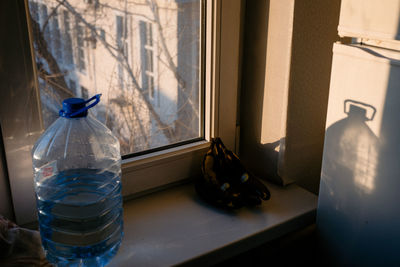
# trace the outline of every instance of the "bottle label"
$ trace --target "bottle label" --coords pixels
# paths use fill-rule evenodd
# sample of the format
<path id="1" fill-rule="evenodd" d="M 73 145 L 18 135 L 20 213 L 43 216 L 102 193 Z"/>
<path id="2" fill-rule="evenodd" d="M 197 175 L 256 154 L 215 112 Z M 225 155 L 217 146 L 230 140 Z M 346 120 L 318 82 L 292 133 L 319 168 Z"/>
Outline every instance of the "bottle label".
<path id="1" fill-rule="evenodd" d="M 53 176 L 58 174 L 57 166 L 57 162 L 58 161 L 54 160 L 43 166 L 39 169 L 39 173 L 38 178 L 41 180 L 45 180 Z"/>

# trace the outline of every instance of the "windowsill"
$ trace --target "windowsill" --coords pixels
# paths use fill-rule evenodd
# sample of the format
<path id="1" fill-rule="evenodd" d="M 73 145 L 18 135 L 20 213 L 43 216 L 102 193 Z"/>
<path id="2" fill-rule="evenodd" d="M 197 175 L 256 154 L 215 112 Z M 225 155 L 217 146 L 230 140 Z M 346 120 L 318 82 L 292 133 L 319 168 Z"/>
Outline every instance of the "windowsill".
<path id="1" fill-rule="evenodd" d="M 193 264 L 202 266 L 214 264 L 256 247 L 266 242 L 307 226 L 315 221 L 317 202 L 317 196 L 295 185 L 290 185 L 284 188 L 267 183 L 271 193 L 271 199 L 265 202 L 258 208 L 243 208 L 233 213 L 224 212 L 205 204 L 199 200 L 192 184 L 183 185 L 124 203 L 124 239 L 117 255 L 111 262 L 109 266 L 164 266 Z"/>

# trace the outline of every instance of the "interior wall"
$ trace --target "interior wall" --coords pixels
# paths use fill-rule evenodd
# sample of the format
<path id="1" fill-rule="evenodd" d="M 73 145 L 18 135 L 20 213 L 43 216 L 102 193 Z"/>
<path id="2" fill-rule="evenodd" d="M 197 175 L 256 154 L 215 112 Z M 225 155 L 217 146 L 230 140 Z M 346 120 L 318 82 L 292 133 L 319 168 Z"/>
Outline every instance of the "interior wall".
<path id="1" fill-rule="evenodd" d="M 278 183 L 280 182 L 279 177 L 275 176 L 277 158 L 275 152 L 265 148 L 260 142 L 261 138 L 263 103 L 264 94 L 267 44 L 268 34 L 268 22 L 269 0 L 260 0 L 258 1 L 246 1 L 245 13 L 245 17 L 242 66 L 242 79 L 240 107 L 240 156 L 243 162 L 252 172 L 261 177 L 268 177 Z"/>
<path id="2" fill-rule="evenodd" d="M 332 58 L 332 47 L 334 42 L 338 40 L 337 28 L 339 20 L 340 6 L 340 0 L 325 1 L 321 0 L 296 0 L 295 5 L 290 73 L 285 147 L 284 162 L 285 166 L 283 175 L 293 179 L 299 184 L 312 192 L 317 193 L 319 189 L 321 167 L 329 89 Z"/>
<path id="3" fill-rule="evenodd" d="M 337 28 L 339 17 L 340 0 L 327 1 L 319 0 L 299 0 L 295 1 L 263 0 L 263 1 L 246 1 L 246 13 L 243 61 L 241 103 L 241 124 L 240 155 L 247 167 L 257 175 L 280 184 L 285 184 L 293 180 L 314 193 L 318 193 L 323 144 L 332 55 L 332 44 L 338 39 Z"/>

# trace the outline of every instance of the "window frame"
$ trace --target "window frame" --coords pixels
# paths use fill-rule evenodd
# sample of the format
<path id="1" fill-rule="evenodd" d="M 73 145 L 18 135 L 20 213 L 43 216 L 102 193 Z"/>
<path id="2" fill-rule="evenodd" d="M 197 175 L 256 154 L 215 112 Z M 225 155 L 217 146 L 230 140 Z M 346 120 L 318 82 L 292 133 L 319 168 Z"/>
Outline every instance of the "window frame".
<path id="1" fill-rule="evenodd" d="M 210 63 L 206 65 L 205 76 L 205 85 L 201 85 L 205 90 L 205 140 L 161 151 L 123 160 L 122 171 L 123 196 L 129 198 L 133 198 L 161 188 L 175 184 L 201 174 L 201 162 L 209 146 L 211 137 L 220 136 L 231 150 L 237 150 L 238 143 L 236 129 L 237 102 L 239 83 L 238 75 L 239 71 L 240 20 L 241 16 L 241 0 L 230 1 L 217 0 L 219 1 L 207 1 L 205 29 L 206 35 L 205 60 Z M 222 71 L 221 66 L 228 66 L 232 66 Z M 229 97 L 220 98 L 221 94 Z"/>
<path id="2" fill-rule="evenodd" d="M 205 0 L 202 8 L 206 15 L 201 27 L 204 27 L 206 40 L 203 49 L 206 53 L 201 59 L 201 64 L 205 64 L 204 79 L 200 79 L 201 83 L 201 88 L 205 88 L 203 99 L 205 111 L 204 140 L 160 151 L 122 160 L 122 175 L 123 195 L 126 199 L 135 197 L 179 183 L 201 174 L 201 165 L 202 159 L 209 146 L 210 139 L 215 136 L 221 137 L 228 148 L 236 151 L 238 142 L 236 131 L 237 103 L 239 83 L 240 45 L 240 40 L 242 0 Z M 10 157 L 11 147 L 8 143 L 7 135 L 3 135 L 9 180 L 16 221 L 20 224 L 28 223 L 36 220 L 33 181 L 31 165 L 30 152 L 34 142 L 41 132 L 37 131 L 32 134 L 28 132 L 22 133 L 31 137 L 24 141 L 25 150 L 18 156 Z M 36 88 L 36 96 L 29 98 L 30 103 L 37 108 L 36 112 L 40 115 L 40 106 L 37 77 L 35 68 L 30 69 L 25 66 L 25 70 L 32 72 L 33 80 L 27 81 L 34 84 Z M 24 8 L 20 8 L 21 16 L 27 15 L 28 0 L 22 0 L 18 3 L 23 3 Z M 12 103 L 18 101 L 18 98 L 0 100 L 12 109 Z M 22 172 L 19 167 L 21 156 L 29 163 Z M 43 129 L 40 116 L 34 118 L 30 123 L 35 123 Z M 33 64 L 33 56 L 29 53 L 25 53 L 25 60 Z M 10 122 L 2 125 L 4 133 L 4 127 L 17 127 Z M 24 47 L 29 47 L 33 52 L 33 45 L 31 41 Z M 33 37 L 30 30 L 23 34 Z M 23 19 L 19 19 L 25 23 L 26 17 Z M 27 130 L 19 129 L 20 133 Z M 0 114 L 1 118 L 6 115 Z"/>

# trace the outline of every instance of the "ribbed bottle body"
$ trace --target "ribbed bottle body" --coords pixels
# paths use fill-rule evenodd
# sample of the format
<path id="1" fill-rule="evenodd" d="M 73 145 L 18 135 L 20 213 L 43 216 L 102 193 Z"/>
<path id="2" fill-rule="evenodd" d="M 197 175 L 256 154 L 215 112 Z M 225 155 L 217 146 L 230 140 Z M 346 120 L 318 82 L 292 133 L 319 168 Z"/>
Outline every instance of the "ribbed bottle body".
<path id="1" fill-rule="evenodd" d="M 60 266 L 104 266 L 116 253 L 123 237 L 123 217 L 121 187 L 121 176 L 119 142 L 105 126 L 91 116 L 78 118 L 66 118 L 60 117 L 41 137 L 36 143 L 32 153 L 33 159 L 35 190 L 36 194 L 40 232 L 42 239 L 42 243 L 49 261 Z"/>

